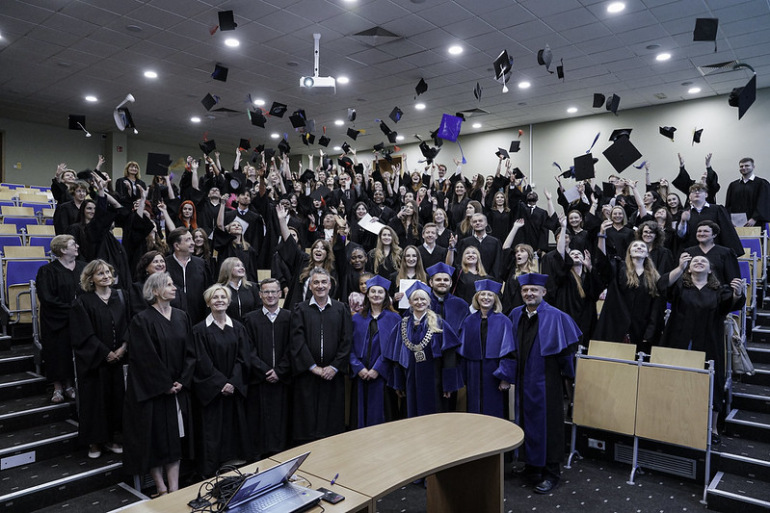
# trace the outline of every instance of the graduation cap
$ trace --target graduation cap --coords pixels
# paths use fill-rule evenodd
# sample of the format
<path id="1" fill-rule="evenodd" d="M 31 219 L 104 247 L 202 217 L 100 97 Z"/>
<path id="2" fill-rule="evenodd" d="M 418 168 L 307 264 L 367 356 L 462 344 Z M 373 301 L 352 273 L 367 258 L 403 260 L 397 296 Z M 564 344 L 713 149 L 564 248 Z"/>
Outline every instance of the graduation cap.
<path id="1" fill-rule="evenodd" d="M 90 169 L 86 169 L 79 172 L 76 175 L 79 180 L 89 181 L 89 180 L 93 179 L 93 173 Z"/>
<path id="2" fill-rule="evenodd" d="M 346 156 L 344 156 L 338 159 L 338 165 L 345 169 L 352 169 L 353 165 L 353 160 Z"/>
<path id="3" fill-rule="evenodd" d="M 494 294 L 499 294 L 502 289 L 503 284 L 499 282 L 489 279 L 483 279 L 475 282 L 474 285 L 476 292 L 484 291 L 488 291 Z"/>
<path id="4" fill-rule="evenodd" d="M 247 177 L 244 173 L 240 172 L 234 172 L 232 173 L 226 173 L 226 179 L 227 179 L 226 183 L 230 192 L 238 195 L 243 192 L 246 186 L 247 182 Z"/>
<path id="5" fill-rule="evenodd" d="M 329 138 L 324 135 L 319 138 L 318 144 L 324 147 L 328 147 L 328 146 L 330 142 L 330 138 Z"/>
<path id="6" fill-rule="evenodd" d="M 316 136 L 311 133 L 306 133 L 302 135 L 302 141 L 306 146 L 315 142 L 315 137 Z"/>
<path id="7" fill-rule="evenodd" d="M 213 140 L 209 140 L 199 143 L 199 147 L 204 154 L 207 155 L 216 150 L 216 145 L 215 140 L 211 139 Z"/>
<path id="8" fill-rule="evenodd" d="M 385 143 L 381 142 L 379 143 L 378 143 L 373 146 L 373 150 L 376 152 L 380 152 L 384 150 L 384 144 Z"/>
<path id="9" fill-rule="evenodd" d="M 305 111 L 301 109 L 293 112 L 289 117 L 290 122 L 294 128 L 300 128 L 306 126 L 306 118 Z"/>
<path id="10" fill-rule="evenodd" d="M 300 181 L 304 183 L 311 181 L 315 179 L 315 175 L 312 169 L 306 169 L 302 174 L 300 177 Z"/>
<path id="11" fill-rule="evenodd" d="M 212 78 L 219 81 L 226 82 L 227 80 L 229 69 L 217 63 L 214 70 L 211 75 Z"/>
<path id="12" fill-rule="evenodd" d="M 520 148 L 520 142 L 519 140 L 515 140 L 511 142 L 511 143 L 508 151 L 514 153 L 518 152 Z"/>
<path id="13" fill-rule="evenodd" d="M 422 77 L 416 86 L 415 85 L 416 96 L 418 96 L 424 93 L 428 90 L 428 86 L 424 79 Z"/>
<path id="14" fill-rule="evenodd" d="M 503 159 L 508 159 L 509 157 L 509 153 L 505 149 L 498 147 L 498 149 L 495 153 L 495 155 Z"/>
<path id="15" fill-rule="evenodd" d="M 613 184 L 606 182 L 602 182 L 602 191 L 603 195 L 607 198 L 613 198 L 615 195 L 615 187 Z"/>
<path id="16" fill-rule="evenodd" d="M 659 127 L 659 131 L 660 135 L 662 135 L 668 138 L 673 142 L 674 140 L 674 133 L 677 129 L 675 127 L 669 126 L 662 126 L 664 127 Z"/>
<path id="17" fill-rule="evenodd" d="M 419 144 L 419 148 L 423 156 L 425 157 L 428 164 L 431 164 L 441 149 L 437 147 L 430 147 L 424 140 Z"/>
<path id="18" fill-rule="evenodd" d="M 703 130 L 704 129 L 696 129 L 693 133 L 692 144 L 701 142 L 701 138 Z"/>
<path id="19" fill-rule="evenodd" d="M 391 144 L 395 144 L 397 142 L 398 134 L 397 132 L 393 131 L 391 131 L 387 136 L 388 140 Z"/>
<path id="20" fill-rule="evenodd" d="M 352 108 L 348 108 L 347 111 L 347 117 L 350 122 L 354 122 L 357 116 L 356 109 Z"/>
<path id="21" fill-rule="evenodd" d="M 145 172 L 150 175 L 157 175 L 164 176 L 168 175 L 168 169 L 172 162 L 169 154 L 149 153 L 147 155 L 147 164 L 145 168 Z"/>
<path id="22" fill-rule="evenodd" d="M 391 112 L 390 111 L 389 117 L 394 123 L 398 123 L 403 115 L 403 113 L 401 109 L 397 106 L 396 107 L 395 106 Z"/>
<path id="23" fill-rule="evenodd" d="M 713 41 L 715 44 L 715 53 L 717 49 L 716 39 L 718 30 L 718 18 L 698 18 L 697 17 L 693 34 L 693 41 Z"/>
<path id="24" fill-rule="evenodd" d="M 551 64 L 553 55 L 549 45 L 547 43 L 544 49 L 539 49 L 537 56 L 537 61 L 539 65 L 544 65 L 549 73 L 554 73 L 550 69 Z"/>
<path id="25" fill-rule="evenodd" d="M 367 290 L 373 286 L 377 286 L 382 287 L 386 291 L 390 290 L 391 282 L 379 275 L 376 275 L 371 278 L 365 282 L 365 285 Z"/>
<path id="26" fill-rule="evenodd" d="M 616 141 L 619 137 L 630 137 L 630 133 L 632 132 L 632 128 L 622 128 L 620 129 L 614 129 L 609 138 L 609 141 L 612 142 Z"/>
<path id="27" fill-rule="evenodd" d="M 507 50 L 503 50 L 493 62 L 493 66 L 495 74 L 495 79 L 503 84 L 503 88 L 502 92 L 505 93 L 509 91 L 506 84 L 510 75 L 512 69 L 513 59 L 509 57 Z"/>
<path id="28" fill-rule="evenodd" d="M 384 122 L 380 121 L 379 127 L 383 134 L 387 136 L 387 135 L 391 133 L 392 131 Z"/>
<path id="29" fill-rule="evenodd" d="M 454 273 L 455 269 L 442 261 L 427 268 L 426 272 L 430 278 L 431 278 L 437 274 L 448 274 L 451 278 Z"/>
<path id="30" fill-rule="evenodd" d="M 620 98 L 617 94 L 613 94 L 607 99 L 606 106 L 606 110 L 611 112 L 617 116 L 617 112 L 620 102 Z"/>
<path id="31" fill-rule="evenodd" d="M 592 103 L 593 108 L 601 108 L 605 103 L 605 99 L 606 101 L 605 95 L 601 93 L 594 93 L 593 96 L 593 105 Z"/>
<path id="32" fill-rule="evenodd" d="M 291 149 L 291 148 L 287 140 L 284 137 L 277 145 L 279 150 L 284 154 L 289 154 Z"/>
<path id="33" fill-rule="evenodd" d="M 269 115 L 282 118 L 287 111 L 287 105 L 277 102 L 273 102 L 269 111 Z"/>
<path id="34" fill-rule="evenodd" d="M 462 123 L 462 118 L 448 114 L 443 114 L 442 119 L 437 132 L 437 136 L 442 139 L 454 142 L 459 137 Z"/>
<path id="35" fill-rule="evenodd" d="M 270 160 L 274 157 L 275 153 L 275 149 L 273 148 L 265 148 L 263 151 L 265 160 L 269 161 Z"/>
<path id="36" fill-rule="evenodd" d="M 234 19 L 234 15 L 232 9 L 227 11 L 219 11 L 218 13 L 219 29 L 222 31 L 230 31 L 234 30 L 238 26 Z"/>
<path id="37" fill-rule="evenodd" d="M 595 158 L 589 153 L 573 158 L 574 176 L 575 180 L 580 181 L 591 179 L 595 176 L 595 169 L 594 165 L 599 161 Z"/>
<path id="38" fill-rule="evenodd" d="M 740 120 L 754 102 L 756 98 L 756 73 L 744 87 L 731 90 L 728 101 L 729 105 L 734 107 L 738 107 L 738 119 Z"/>
<path id="39" fill-rule="evenodd" d="M 256 153 L 260 153 L 265 151 L 265 147 L 262 143 L 254 148 L 254 152 Z"/>
<path id="40" fill-rule="evenodd" d="M 629 137 L 620 137 L 602 153 L 619 174 L 623 171 L 637 160 L 643 156 L 630 141 Z"/>
<path id="41" fill-rule="evenodd" d="M 564 70 L 563 59 L 561 59 L 560 63 L 556 68 L 557 77 L 563 80 L 565 75 Z"/>
<path id="42" fill-rule="evenodd" d="M 462 112 L 457 112 L 456 111 L 455 116 L 461 118 L 462 121 L 466 121 L 466 118 L 464 113 Z"/>
<path id="43" fill-rule="evenodd" d="M 136 129 L 133 119 L 130 112 L 127 107 L 120 107 L 114 110 L 114 119 L 119 130 L 123 131 L 127 128 L 131 128 Z"/>
<path id="44" fill-rule="evenodd" d="M 438 129 L 434 130 L 430 135 L 434 142 L 435 146 L 440 147 L 443 145 L 443 139 L 440 138 L 438 134 Z"/>
<path id="45" fill-rule="evenodd" d="M 347 137 L 348 137 L 353 140 L 357 140 L 357 138 L 360 133 L 360 131 L 352 128 L 348 128 L 346 133 Z"/>
<path id="46" fill-rule="evenodd" d="M 475 97 L 477 101 L 481 102 L 482 92 L 483 90 L 479 83 L 477 82 L 473 92 Z"/>
<path id="47" fill-rule="evenodd" d="M 430 297 L 431 292 L 431 288 L 427 285 L 420 281 L 415 281 L 413 285 L 409 287 L 405 293 L 408 299 L 415 293 L 419 291 L 425 292 Z"/>
<path id="48" fill-rule="evenodd" d="M 324 185 L 312 191 L 310 195 L 311 199 L 320 201 L 330 196 L 332 191 Z"/>
<path id="49" fill-rule="evenodd" d="M 514 177 L 518 179 L 520 179 L 524 178 L 524 175 L 522 171 L 518 167 L 514 167 L 513 172 Z"/>
<path id="50" fill-rule="evenodd" d="M 265 128 L 265 124 L 267 120 L 260 109 L 256 111 L 248 111 L 249 118 L 252 125 L 262 127 L 260 128 Z"/>
<path id="51" fill-rule="evenodd" d="M 68 130 L 85 130 L 86 116 L 84 115 L 68 115 Z"/>
<path id="52" fill-rule="evenodd" d="M 251 147 L 249 139 L 241 138 L 239 142 L 239 146 L 237 147 L 243 151 L 248 151 Z"/>
<path id="53" fill-rule="evenodd" d="M 219 102 L 219 97 L 211 94 L 212 93 L 208 93 L 201 101 L 202 105 L 209 111 Z"/>
<path id="54" fill-rule="evenodd" d="M 343 142 L 341 146 L 343 153 L 348 154 L 346 153 L 350 153 L 351 149 L 350 145 L 346 142 Z"/>

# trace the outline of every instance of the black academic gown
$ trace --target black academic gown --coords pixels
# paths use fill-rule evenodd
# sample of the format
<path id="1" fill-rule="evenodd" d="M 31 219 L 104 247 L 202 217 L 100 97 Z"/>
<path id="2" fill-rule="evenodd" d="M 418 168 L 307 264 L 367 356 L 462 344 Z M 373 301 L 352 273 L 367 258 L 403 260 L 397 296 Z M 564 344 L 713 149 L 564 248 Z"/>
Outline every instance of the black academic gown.
<path id="1" fill-rule="evenodd" d="M 231 302 L 227 309 L 227 315 L 233 319 L 242 322 L 246 315 L 251 312 L 262 306 L 262 302 L 259 296 L 259 288 L 257 284 L 253 282 L 248 288 L 242 285 L 235 289 L 230 282 L 227 285 L 231 293 Z"/>
<path id="2" fill-rule="evenodd" d="M 249 387 L 247 399 L 247 419 L 252 442 L 249 453 L 251 459 L 257 459 L 262 456 L 276 453 L 288 448 L 290 437 L 291 389 L 291 372 L 290 333 L 292 316 L 289 310 L 279 309 L 275 321 L 271 322 L 261 308 L 246 315 L 244 321 L 251 342 Z M 275 383 L 267 382 L 266 375 L 272 368 L 280 380 Z"/>
<path id="3" fill-rule="evenodd" d="M 123 431 L 123 417 L 122 419 L 124 396 L 123 365 L 126 361 L 120 360 L 110 363 L 106 359 L 109 353 L 118 349 L 128 338 L 129 305 L 124 290 L 113 290 L 107 304 L 93 292 L 85 293 L 76 299 L 70 311 L 71 342 L 74 351 L 77 373 L 79 408 L 79 441 L 83 444 L 103 444 L 113 441 L 114 434 Z"/>
<path id="4" fill-rule="evenodd" d="M 418 249 L 422 259 L 424 269 L 427 269 L 440 262 L 446 262 L 447 248 L 435 243 L 432 253 L 428 251 L 424 244 L 421 244 Z"/>
<path id="5" fill-rule="evenodd" d="M 237 321 L 232 321 L 232 326 L 226 324 L 223 330 L 214 321 L 209 324 L 204 320 L 193 328 L 197 358 L 194 377 L 194 394 L 199 405 L 200 426 L 197 438 L 200 452 L 197 459 L 201 473 L 205 476 L 213 475 L 225 461 L 245 458 L 249 435 L 246 418 L 246 403 L 249 353 L 250 345 L 245 327 Z M 231 395 L 224 395 L 221 390 L 227 383 L 232 384 L 235 390 Z"/>
<path id="6" fill-rule="evenodd" d="M 213 276 L 218 276 L 221 265 L 225 259 L 232 257 L 239 258 L 243 264 L 246 270 L 246 276 L 249 281 L 258 282 L 259 256 L 257 249 L 253 246 L 244 247 L 244 245 L 235 243 L 236 237 L 233 235 L 216 228 L 214 232 L 212 243 L 213 249 L 217 251 L 217 262 L 213 272 Z"/>
<path id="7" fill-rule="evenodd" d="M 502 274 L 504 267 L 502 249 L 502 245 L 499 239 L 489 235 L 485 236 L 480 242 L 474 235 L 462 239 L 458 242 L 455 263 L 456 267 L 460 267 L 460 260 L 465 249 L 470 246 L 474 246 L 479 250 L 484 268 L 491 279 L 500 280 L 504 278 Z"/>
<path id="8" fill-rule="evenodd" d="M 134 316 L 129 326 L 129 368 L 124 406 L 124 471 L 129 474 L 144 474 L 151 468 L 173 463 L 193 454 L 192 444 L 191 391 L 196 360 L 195 346 L 189 318 L 185 312 L 173 307 L 170 320 L 161 314 L 154 306 Z M 182 389 L 176 394 L 169 394 L 174 382 L 181 383 Z M 180 424 L 183 428 L 184 436 L 180 430 Z"/>
<path id="9" fill-rule="evenodd" d="M 715 244 L 708 252 L 704 252 L 699 245 L 685 248 L 683 251 L 689 253 L 692 257 L 699 256 L 704 256 L 709 260 L 713 274 L 722 285 L 729 285 L 732 280 L 737 278 L 741 278 L 741 274 L 738 260 L 733 251 L 729 248 Z M 663 275 L 664 271 L 658 271 Z"/>
<path id="10" fill-rule="evenodd" d="M 308 301 L 297 304 L 292 312 L 291 329 L 291 359 L 294 376 L 293 439 L 297 443 L 315 440 L 343 432 L 345 428 L 345 385 L 344 376 L 347 372 L 352 339 L 352 322 L 349 310 L 345 304 L 329 299 L 323 311 Z M 333 379 L 326 380 L 309 372 L 312 366 L 326 367 L 330 366 L 338 370 Z"/>
<path id="11" fill-rule="evenodd" d="M 200 322 L 206 317 L 207 307 L 203 298 L 203 293 L 212 282 L 208 267 L 203 259 L 195 256 L 190 257 L 185 270 L 172 254 L 166 257 L 166 264 L 167 270 L 177 288 L 176 297 L 171 303 L 174 307 L 184 311 L 189 315 L 191 323 L 196 324 Z"/>
<path id="12" fill-rule="evenodd" d="M 741 179 L 731 182 L 728 188 L 725 200 L 725 207 L 731 214 L 740 213 L 745 213 L 748 219 L 754 219 L 756 222 L 756 226 L 763 226 L 766 222 L 770 221 L 770 182 L 755 175 L 753 179 L 745 182 Z"/>
<path id="13" fill-rule="evenodd" d="M 723 206 L 710 204 L 699 212 L 694 208 L 690 208 L 690 219 L 687 223 L 686 231 L 683 238 L 682 247 L 690 247 L 698 244 L 696 236 L 697 226 L 701 221 L 710 220 L 716 223 L 720 226 L 720 232 L 714 242 L 719 245 L 728 247 L 734 251 L 736 256 L 741 257 L 744 253 L 743 246 L 732 223 L 729 213 Z"/>
<path id="14" fill-rule="evenodd" d="M 72 347 L 70 343 L 70 308 L 76 297 L 83 292 L 80 286 L 80 276 L 86 264 L 81 261 L 76 261 L 74 269 L 70 270 L 63 266 L 58 260 L 54 261 L 41 267 L 36 276 L 36 285 L 40 306 L 40 335 L 42 346 L 42 355 L 46 377 L 51 381 L 61 381 L 73 379 L 74 373 L 72 361 Z"/>

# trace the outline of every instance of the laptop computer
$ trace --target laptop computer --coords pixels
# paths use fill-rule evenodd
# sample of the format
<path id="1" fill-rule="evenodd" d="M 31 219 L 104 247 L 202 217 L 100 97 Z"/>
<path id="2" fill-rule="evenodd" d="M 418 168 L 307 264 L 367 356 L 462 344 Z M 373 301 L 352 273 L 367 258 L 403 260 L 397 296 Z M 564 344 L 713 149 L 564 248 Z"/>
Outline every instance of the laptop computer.
<path id="1" fill-rule="evenodd" d="M 293 484 L 289 480 L 305 460 L 311 453 L 307 452 L 281 464 L 254 475 L 247 477 L 225 506 L 226 511 L 234 513 L 294 513 L 306 510 L 316 505 L 325 493 Z"/>

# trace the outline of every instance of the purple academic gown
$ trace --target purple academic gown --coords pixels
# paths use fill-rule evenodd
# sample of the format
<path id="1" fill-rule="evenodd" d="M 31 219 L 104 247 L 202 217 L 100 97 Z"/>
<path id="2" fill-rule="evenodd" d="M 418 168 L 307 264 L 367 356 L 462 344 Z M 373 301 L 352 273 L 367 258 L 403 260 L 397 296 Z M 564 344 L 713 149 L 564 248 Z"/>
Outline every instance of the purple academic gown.
<path id="1" fill-rule="evenodd" d="M 516 416 L 516 423 L 524 430 L 525 436 L 524 444 L 527 464 L 538 467 L 545 467 L 549 439 L 548 420 L 561 411 L 563 425 L 563 411 L 561 383 L 560 376 L 546 376 L 547 365 L 546 358 L 554 358 L 557 362 L 561 376 L 574 377 L 574 364 L 572 352 L 567 351 L 569 346 L 577 343 L 582 333 L 573 319 L 561 311 L 543 301 L 537 308 L 538 322 L 538 330 L 526 362 L 519 362 L 518 365 L 524 367 L 518 369 Z M 514 351 L 519 349 L 518 326 L 526 306 L 519 306 L 512 311 L 510 317 L 512 322 Z M 560 384 L 557 391 L 555 386 L 548 387 L 547 382 Z"/>
<path id="2" fill-rule="evenodd" d="M 516 362 L 513 358 L 513 331 L 510 319 L 501 313 L 490 312 L 488 316 L 486 343 L 484 348 L 481 338 L 481 313 L 478 311 L 465 318 L 462 326 L 461 345 L 458 352 L 462 358 L 463 379 L 467 392 L 467 412 L 478 413 L 504 418 L 507 393 L 498 389 L 501 379 L 510 383 L 516 383 Z"/>
<path id="3" fill-rule="evenodd" d="M 399 323 L 400 317 L 397 313 L 386 310 L 377 319 L 378 331 L 373 337 L 369 337 L 369 325 L 372 317 L 359 314 L 353 315 L 353 342 L 350 358 L 353 384 L 356 388 L 357 408 L 357 427 L 361 428 L 386 422 L 384 401 L 386 385 L 391 371 L 390 362 L 384 357 L 383 348 L 387 343 L 387 338 Z M 358 377 L 358 372 L 365 368 L 376 370 L 379 374 L 378 379 L 371 381 L 364 381 Z"/>
<path id="4" fill-rule="evenodd" d="M 469 313 L 469 306 L 467 302 L 460 298 L 449 293 L 446 294 L 444 301 L 440 303 L 435 295 L 431 291 L 431 310 L 443 318 L 446 322 L 450 324 L 454 332 L 459 335 L 462 323 Z"/>
<path id="5" fill-rule="evenodd" d="M 388 337 L 386 356 L 393 364 L 393 382 L 391 386 L 395 389 L 405 391 L 407 400 L 407 414 L 409 418 L 441 412 L 442 396 L 443 392 L 453 392 L 463 387 L 460 370 L 456 360 L 456 352 L 461 342 L 449 324 L 439 318 L 439 325 L 443 331 L 434 334 L 425 349 L 425 360 L 417 363 L 414 353 L 403 344 L 400 321 L 394 328 L 394 332 Z M 417 327 L 413 326 L 413 317 L 411 313 L 403 319 L 407 324 L 407 334 L 412 343 L 419 344 L 427 331 L 427 316 L 423 318 Z"/>

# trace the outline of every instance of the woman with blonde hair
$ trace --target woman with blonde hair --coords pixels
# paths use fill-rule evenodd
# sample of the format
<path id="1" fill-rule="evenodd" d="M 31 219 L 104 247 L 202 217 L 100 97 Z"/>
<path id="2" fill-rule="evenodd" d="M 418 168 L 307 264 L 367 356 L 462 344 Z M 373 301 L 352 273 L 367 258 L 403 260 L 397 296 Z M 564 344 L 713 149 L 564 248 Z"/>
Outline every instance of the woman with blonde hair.
<path id="1" fill-rule="evenodd" d="M 433 221 L 437 226 L 437 233 L 436 244 L 445 248 L 448 248 L 452 232 L 449 228 L 449 223 L 446 210 L 440 208 L 436 208 L 433 213 Z"/>
<path id="2" fill-rule="evenodd" d="M 130 205 L 132 202 L 141 197 L 140 187 L 146 191 L 148 188 L 143 180 L 141 180 L 140 165 L 135 161 L 130 161 L 125 165 L 123 177 L 117 179 L 115 183 L 115 191 L 119 202 L 124 205 Z"/>
<path id="3" fill-rule="evenodd" d="M 413 417 L 448 411 L 448 400 L 463 384 L 456 353 L 460 345 L 457 335 L 452 327 L 431 310 L 430 288 L 422 282 L 416 282 L 406 293 L 410 303 L 409 313 L 401 319 L 384 350 L 385 358 L 390 361 L 393 368 L 393 379 L 391 386 L 401 398 L 406 397 L 407 417 Z"/>
<path id="4" fill-rule="evenodd" d="M 470 304 L 475 293 L 475 282 L 483 279 L 488 275 L 483 265 L 480 252 L 475 246 L 467 246 L 463 252 L 460 264 L 460 271 L 455 286 L 454 295 L 462 299 Z"/>
<path id="5" fill-rule="evenodd" d="M 228 288 L 231 298 L 227 311 L 227 315 L 231 318 L 241 322 L 246 314 L 255 310 L 262 305 L 259 295 L 259 287 L 254 283 L 248 279 L 246 270 L 241 260 L 237 257 L 228 257 L 221 263 L 218 279 L 218 283 Z"/>
<path id="6" fill-rule="evenodd" d="M 80 285 L 85 292 L 76 299 L 70 312 L 71 341 L 75 357 L 79 402 L 79 430 L 78 437 L 81 442 L 89 444 L 88 458 L 98 458 L 103 448 L 111 453 L 122 454 L 122 446 L 115 441 L 123 429 L 123 403 L 124 399 L 123 368 L 128 347 L 128 324 L 130 316 L 129 304 L 123 292 L 112 288 L 114 281 L 114 268 L 104 260 L 96 259 L 86 265 L 80 277 Z"/>
<path id="7" fill-rule="evenodd" d="M 400 281 L 405 279 L 410 280 L 418 280 L 427 284 L 427 277 L 419 250 L 414 245 L 409 245 L 402 252 L 401 264 L 399 270 L 390 277 L 390 288 L 389 292 L 395 302 L 400 301 L 404 294 L 403 292 L 398 292 Z"/>
<path id="8" fill-rule="evenodd" d="M 385 226 L 380 231 L 377 241 L 376 247 L 368 253 L 367 271 L 368 270 L 387 279 L 400 268 L 402 253 L 399 243 L 399 239 L 394 230 L 390 226 Z"/>
<path id="9" fill-rule="evenodd" d="M 518 279 L 521 275 L 539 272 L 539 265 L 534 250 L 530 245 L 521 243 L 516 245 L 513 250 L 513 266 L 505 283 L 505 289 L 503 293 L 503 311 L 509 314 L 513 308 L 520 306 L 524 304 L 520 292 L 521 288 Z"/>

